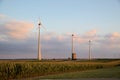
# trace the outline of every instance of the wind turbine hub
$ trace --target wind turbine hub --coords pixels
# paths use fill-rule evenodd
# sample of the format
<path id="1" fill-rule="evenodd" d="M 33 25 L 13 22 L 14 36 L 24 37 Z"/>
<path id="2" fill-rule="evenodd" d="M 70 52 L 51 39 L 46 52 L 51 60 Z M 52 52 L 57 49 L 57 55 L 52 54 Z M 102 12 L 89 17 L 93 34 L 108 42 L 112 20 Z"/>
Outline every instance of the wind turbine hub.
<path id="1" fill-rule="evenodd" d="M 40 26 L 41 24 L 42 23 L 37 24 Z"/>

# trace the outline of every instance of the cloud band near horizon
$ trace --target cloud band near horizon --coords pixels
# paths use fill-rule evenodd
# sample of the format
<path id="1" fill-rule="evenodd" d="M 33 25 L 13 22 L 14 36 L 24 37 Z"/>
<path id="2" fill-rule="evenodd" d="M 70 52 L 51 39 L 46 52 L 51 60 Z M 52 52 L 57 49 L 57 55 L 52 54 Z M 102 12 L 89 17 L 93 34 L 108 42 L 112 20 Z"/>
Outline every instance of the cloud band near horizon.
<path id="1" fill-rule="evenodd" d="M 19 58 L 37 58 L 37 32 L 33 32 L 34 24 L 26 21 L 20 21 L 11 19 L 7 19 L 5 16 L 1 15 L 0 18 L 0 59 L 5 59 L 12 58 L 10 59 Z M 88 58 L 88 41 L 91 40 L 92 42 L 92 58 L 120 58 L 120 49 L 119 51 L 120 45 L 120 33 L 116 32 L 112 32 L 107 34 L 101 35 L 102 34 L 97 34 L 99 30 L 93 29 L 91 30 L 86 32 L 81 35 L 78 33 L 74 34 L 74 41 L 75 51 L 77 55 L 77 58 Z M 71 57 L 71 32 L 67 32 L 63 34 L 59 34 L 55 32 L 51 32 L 47 31 L 48 32 L 41 33 L 41 39 L 42 53 L 42 57 L 45 58 L 66 58 Z"/>

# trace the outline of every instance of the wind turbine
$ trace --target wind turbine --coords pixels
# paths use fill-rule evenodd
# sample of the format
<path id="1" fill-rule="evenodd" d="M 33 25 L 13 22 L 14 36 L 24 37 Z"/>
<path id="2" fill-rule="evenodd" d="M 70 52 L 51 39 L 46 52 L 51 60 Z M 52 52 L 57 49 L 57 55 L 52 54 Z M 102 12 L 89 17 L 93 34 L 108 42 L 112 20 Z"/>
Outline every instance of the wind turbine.
<path id="1" fill-rule="evenodd" d="M 40 33 L 41 25 L 45 30 L 47 29 L 43 26 L 42 25 L 39 19 L 38 26 L 38 60 L 41 60 L 42 58 L 41 45 L 41 44 L 40 40 L 41 42 L 40 37 Z"/>
<path id="2" fill-rule="evenodd" d="M 76 53 L 74 51 L 74 34 L 72 34 L 72 60 L 76 60 Z"/>
<path id="3" fill-rule="evenodd" d="M 89 60 L 91 60 L 91 40 L 89 40 Z"/>
<path id="4" fill-rule="evenodd" d="M 72 34 L 72 53 L 74 53 L 74 47 L 73 42 L 74 34 Z"/>

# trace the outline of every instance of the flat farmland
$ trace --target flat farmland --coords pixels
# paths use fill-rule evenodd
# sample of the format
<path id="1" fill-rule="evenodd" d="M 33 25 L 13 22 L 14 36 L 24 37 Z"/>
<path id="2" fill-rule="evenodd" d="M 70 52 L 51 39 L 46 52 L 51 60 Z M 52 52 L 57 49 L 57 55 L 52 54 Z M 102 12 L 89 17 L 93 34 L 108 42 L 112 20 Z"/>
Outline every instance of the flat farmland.
<path id="1" fill-rule="evenodd" d="M 96 79 L 94 80 L 108 80 L 106 79 L 110 80 L 114 80 L 118 79 L 119 80 L 120 78 L 120 65 L 119 67 L 115 67 L 109 68 L 105 69 L 107 68 L 103 69 L 92 70 L 82 71 L 72 72 L 68 73 L 64 73 L 60 74 L 52 75 L 43 76 L 39 78 L 36 78 L 36 80 L 39 79 L 37 80 L 42 79 L 80 79 L 84 80 L 85 79 L 86 80 L 85 78 L 87 78 L 87 80 L 92 80 Z"/>
<path id="2" fill-rule="evenodd" d="M 94 60 L 77 60 L 73 61 L 69 60 L 44 60 L 40 61 L 34 60 L 0 60 L 0 78 L 1 80 L 16 79 L 28 78 L 32 77 L 43 76 L 54 74 L 53 75 L 57 74 L 75 72 L 80 72 L 84 71 L 100 69 L 104 69 L 118 67 L 120 66 L 120 60 L 118 59 L 98 59 Z"/>

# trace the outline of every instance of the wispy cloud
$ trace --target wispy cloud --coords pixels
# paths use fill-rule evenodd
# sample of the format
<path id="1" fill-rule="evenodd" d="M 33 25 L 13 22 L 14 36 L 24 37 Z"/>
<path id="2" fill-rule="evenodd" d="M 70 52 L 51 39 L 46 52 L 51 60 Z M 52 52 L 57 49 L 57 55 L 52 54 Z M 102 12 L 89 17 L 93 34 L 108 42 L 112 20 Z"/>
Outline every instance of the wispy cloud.
<path id="1" fill-rule="evenodd" d="M 86 36 L 92 36 L 96 35 L 97 31 L 98 30 L 95 29 L 91 30 L 85 33 Z"/>
<path id="2" fill-rule="evenodd" d="M 116 32 L 108 34 L 104 37 L 111 39 L 116 39 L 120 38 L 120 33 Z"/>
<path id="3" fill-rule="evenodd" d="M 31 30 L 33 30 L 33 26 L 34 27 L 32 23 L 24 21 L 19 21 L 11 19 L 11 21 L 9 18 L 9 20 L 7 18 L 6 16 L 6 21 L 7 19 L 8 21 L 3 22 L 4 23 L 0 24 L 0 29 L 1 27 L 0 32 L 0 37 L 1 35 L 2 39 L 4 38 L 9 39 L 7 38 L 16 39 L 25 39 L 28 35 Z M 1 23 L 2 21 L 4 19 L 5 19 L 4 15 L 2 16 L 1 14 L 1 16 L 3 19 L 2 19 L 0 18 Z M 4 36 L 6 37 L 3 37 Z"/>
<path id="4" fill-rule="evenodd" d="M 41 34 L 41 42 L 42 52 L 43 58 L 66 58 L 71 57 L 71 35 L 67 34 L 58 34 L 54 32 L 46 32 Z M 99 35 L 96 40 L 92 40 L 92 55 L 94 55 L 94 59 L 96 57 L 100 58 L 101 57 L 112 57 L 112 56 L 114 57 L 113 55 L 117 55 L 118 56 L 114 56 L 116 57 L 120 57 L 119 53 L 120 51 L 118 51 L 120 47 L 118 44 L 120 44 L 120 38 L 119 40 L 116 36 L 116 38 L 111 40 L 110 37 L 105 38 L 107 37 L 105 36 L 109 34 L 104 35 L 99 37 Z M 11 41 L 6 43 L 7 42 L 4 42 L 0 41 L 0 53 L 4 53 L 5 55 L 10 55 L 12 53 L 22 55 L 23 53 L 28 55 L 29 54 L 34 54 L 34 58 L 36 54 L 36 58 L 37 56 L 37 34 L 35 40 L 33 37 L 35 36 L 32 36 L 23 41 L 17 41 L 17 40 L 14 42 Z M 76 37 L 74 41 L 75 52 L 77 53 L 77 57 L 80 58 L 86 58 L 88 57 L 87 52 L 88 54 L 88 42 L 89 38 L 80 37 L 85 35 L 84 33 L 83 35 L 79 35 L 81 36 L 77 39 L 79 40 L 78 42 Z M 28 58 L 32 56 L 27 56 Z M 7 53 L 9 53 L 9 54 L 5 54 Z M 110 33 L 113 34 L 115 33 Z M 82 42 L 79 42 L 80 41 Z M 10 46 L 12 47 L 9 47 Z M 3 57 L 3 54 L 2 55 Z"/>
<path id="5" fill-rule="evenodd" d="M 75 39 L 74 40 L 80 43 L 85 43 L 89 41 L 90 40 L 96 41 L 96 40 L 100 38 L 101 37 L 97 34 L 97 30 L 96 29 L 92 29 L 94 30 L 91 30 L 87 32 L 85 32 L 85 33 L 81 35 L 77 34 L 73 35 L 76 37 L 74 37 Z"/>
<path id="6" fill-rule="evenodd" d="M 9 37 L 16 39 L 25 39 L 29 33 L 29 32 L 33 30 L 33 24 L 31 23 L 20 21 L 14 21 L 7 23 L 5 26 L 5 28 L 9 31 L 7 33 Z"/>

